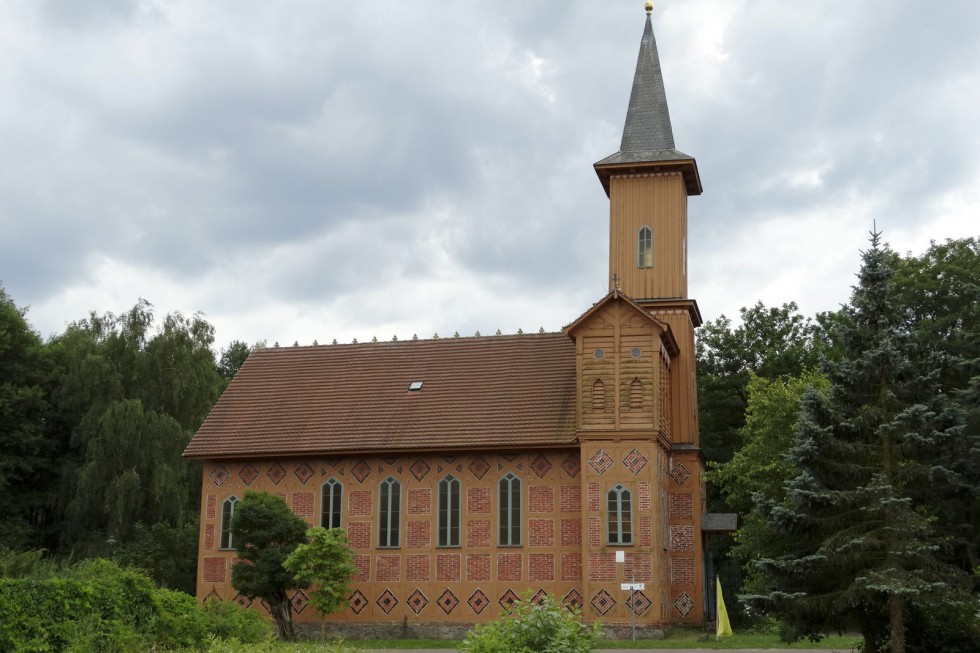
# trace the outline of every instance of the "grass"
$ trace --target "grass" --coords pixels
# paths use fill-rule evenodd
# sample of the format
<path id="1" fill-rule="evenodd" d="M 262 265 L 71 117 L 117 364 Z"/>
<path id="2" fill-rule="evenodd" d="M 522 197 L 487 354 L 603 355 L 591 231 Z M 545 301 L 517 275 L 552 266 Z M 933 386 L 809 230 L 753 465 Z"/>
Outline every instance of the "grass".
<path id="1" fill-rule="evenodd" d="M 844 636 L 829 636 L 818 642 L 800 642 L 789 644 L 779 641 L 778 636 L 769 634 L 737 634 L 731 637 L 717 638 L 696 630 L 674 630 L 668 638 L 661 640 L 602 640 L 597 649 L 645 649 L 649 650 L 666 649 L 768 649 L 772 648 L 832 650 L 845 653 L 855 649 L 861 638 Z M 349 648 L 383 651 L 394 650 L 433 649 L 456 650 L 457 642 L 449 640 L 404 639 L 400 640 L 374 640 L 344 641 Z M 311 641 L 283 645 L 282 651 L 309 653 L 329 650 Z"/>

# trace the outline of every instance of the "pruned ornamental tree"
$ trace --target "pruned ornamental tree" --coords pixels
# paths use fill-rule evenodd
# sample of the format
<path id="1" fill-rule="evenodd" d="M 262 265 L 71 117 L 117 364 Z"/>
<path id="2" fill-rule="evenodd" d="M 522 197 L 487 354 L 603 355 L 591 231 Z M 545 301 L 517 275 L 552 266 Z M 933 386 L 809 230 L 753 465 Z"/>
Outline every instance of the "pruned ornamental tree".
<path id="1" fill-rule="evenodd" d="M 288 590 L 307 587 L 284 567 L 284 562 L 306 539 L 307 524 L 291 512 L 283 499 L 268 493 L 246 491 L 244 497 L 236 506 L 231 525 L 234 545 L 240 560 L 232 567 L 232 585 L 240 592 L 251 597 L 259 597 L 267 603 L 280 639 L 290 641 L 294 639 Z"/>
<path id="2" fill-rule="evenodd" d="M 850 303 L 841 311 L 830 334 L 837 357 L 826 359 L 822 368 L 831 385 L 826 393 L 813 389 L 805 392 L 788 462 L 798 471 L 786 485 L 785 502 L 768 498 L 760 501 L 760 514 L 783 541 L 795 543 L 791 551 L 759 562 L 771 591 L 761 598 L 801 635 L 815 635 L 829 627 L 860 627 L 866 653 L 906 653 L 906 631 L 917 631 L 922 624 L 910 625 L 911 615 L 956 610 L 973 601 L 966 592 L 969 576 L 942 558 L 943 533 L 936 530 L 935 513 L 943 501 L 942 488 L 955 485 L 956 473 L 944 452 L 963 434 L 963 415 L 957 404 L 941 390 L 939 370 L 932 352 L 914 337 L 892 285 L 893 254 L 881 242 L 880 233 L 872 233 L 870 248 L 862 254 L 862 265 Z"/>

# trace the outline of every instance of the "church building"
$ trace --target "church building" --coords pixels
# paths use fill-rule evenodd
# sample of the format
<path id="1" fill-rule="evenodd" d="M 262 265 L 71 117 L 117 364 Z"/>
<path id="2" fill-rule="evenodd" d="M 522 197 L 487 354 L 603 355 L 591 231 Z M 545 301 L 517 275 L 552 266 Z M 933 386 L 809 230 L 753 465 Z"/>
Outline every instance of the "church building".
<path id="1" fill-rule="evenodd" d="M 230 583 L 235 554 L 229 522 L 246 490 L 276 493 L 308 524 L 346 529 L 358 566 L 348 608 L 327 618 L 341 628 L 385 626 L 445 632 L 496 618 L 517 596 L 548 594 L 581 611 L 586 619 L 615 627 L 635 623 L 641 632 L 675 623 L 701 624 L 711 617 L 711 571 L 705 560 L 705 536 L 733 529 L 732 516 L 705 514 L 704 461 L 698 442 L 694 329 L 702 323 L 698 305 L 688 296 L 687 199 L 703 192 L 695 159 L 675 148 L 649 4 L 620 149 L 593 165 L 609 201 L 609 292 L 558 332 L 261 349 L 250 355 L 183 454 L 204 462 L 197 592 L 200 601 L 218 597 L 251 606 L 254 598 L 238 594 Z M 291 593 L 295 621 L 319 621 L 302 590 Z"/>

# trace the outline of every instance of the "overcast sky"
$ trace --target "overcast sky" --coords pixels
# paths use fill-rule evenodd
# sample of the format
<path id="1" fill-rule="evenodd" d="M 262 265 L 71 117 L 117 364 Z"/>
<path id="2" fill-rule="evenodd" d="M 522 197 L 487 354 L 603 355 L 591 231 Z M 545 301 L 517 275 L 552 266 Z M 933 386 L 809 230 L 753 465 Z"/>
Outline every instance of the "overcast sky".
<path id="1" fill-rule="evenodd" d="M 608 290 L 608 202 L 591 164 L 618 150 L 644 19 L 640 0 L 342 2 L 317 0 L 84 0 L 0 0 L 0 282 L 45 338 L 91 312 L 124 312 L 143 296 L 158 312 L 203 313 L 216 328 L 218 348 L 235 339 L 287 344 L 443 335 L 561 329 Z M 846 301 L 873 220 L 896 251 L 921 253 L 931 240 L 980 235 L 980 2 L 973 0 L 662 0 L 655 5 L 654 21 L 677 148 L 697 158 L 705 194 L 689 200 L 690 292 L 708 321 L 760 300 L 771 306 L 795 300 L 808 316 Z"/>

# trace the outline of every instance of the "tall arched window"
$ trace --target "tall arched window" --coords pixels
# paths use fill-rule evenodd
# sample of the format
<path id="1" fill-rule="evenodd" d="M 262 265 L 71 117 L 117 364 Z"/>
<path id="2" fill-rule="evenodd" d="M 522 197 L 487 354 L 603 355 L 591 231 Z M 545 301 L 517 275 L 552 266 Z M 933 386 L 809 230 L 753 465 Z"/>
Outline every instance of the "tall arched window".
<path id="1" fill-rule="evenodd" d="M 343 494 L 343 485 L 336 478 L 331 478 L 322 485 L 321 490 L 321 526 L 328 529 L 341 527 L 342 498 Z"/>
<path id="2" fill-rule="evenodd" d="M 380 496 L 378 539 L 378 548 L 394 548 L 400 546 L 400 482 L 392 477 L 388 477 L 381 483 L 379 492 Z"/>
<path id="3" fill-rule="evenodd" d="M 632 545 L 632 514 L 631 495 L 630 491 L 621 485 L 617 485 L 607 492 L 607 508 L 608 544 L 615 545 Z"/>
<path id="4" fill-rule="evenodd" d="M 521 546 L 521 480 L 509 473 L 498 482 L 499 528 L 499 546 Z"/>
<path id="5" fill-rule="evenodd" d="M 219 549 L 230 549 L 234 547 L 231 529 L 231 524 L 238 498 L 235 496 L 231 496 L 222 503 Z"/>
<path id="6" fill-rule="evenodd" d="M 439 481 L 438 488 L 439 503 L 438 508 L 438 547 L 460 547 L 460 518 L 461 512 L 460 481 L 451 474 Z"/>
<path id="7" fill-rule="evenodd" d="M 653 236 L 652 229 L 645 225 L 638 230 L 637 245 L 637 268 L 653 268 Z"/>

